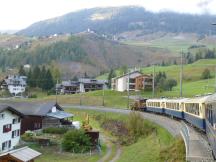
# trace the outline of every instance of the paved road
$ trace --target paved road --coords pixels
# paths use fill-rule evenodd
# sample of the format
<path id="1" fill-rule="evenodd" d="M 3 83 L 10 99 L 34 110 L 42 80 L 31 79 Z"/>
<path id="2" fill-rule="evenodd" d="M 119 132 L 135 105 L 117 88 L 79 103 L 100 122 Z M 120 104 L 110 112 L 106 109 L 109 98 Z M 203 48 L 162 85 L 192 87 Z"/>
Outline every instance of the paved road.
<path id="1" fill-rule="evenodd" d="M 187 127 L 189 134 L 189 142 L 187 143 L 189 147 L 188 152 L 188 157 L 187 159 L 193 162 L 200 162 L 198 161 L 206 162 L 210 162 L 214 161 L 211 153 L 211 149 L 207 141 L 206 136 L 196 131 L 194 128 L 188 125 L 185 127 Z M 181 122 L 165 116 L 150 113 L 142 112 L 141 111 L 142 117 L 146 119 L 155 123 L 163 127 L 169 131 L 174 137 L 179 135 L 181 134 L 182 126 L 183 126 Z M 111 112 L 127 114 L 128 114 L 132 111 L 126 109 L 122 109 L 105 107 L 84 106 L 83 106 L 65 105 L 63 106 L 65 109 L 74 107 L 72 108 L 84 109 L 100 111 Z"/>

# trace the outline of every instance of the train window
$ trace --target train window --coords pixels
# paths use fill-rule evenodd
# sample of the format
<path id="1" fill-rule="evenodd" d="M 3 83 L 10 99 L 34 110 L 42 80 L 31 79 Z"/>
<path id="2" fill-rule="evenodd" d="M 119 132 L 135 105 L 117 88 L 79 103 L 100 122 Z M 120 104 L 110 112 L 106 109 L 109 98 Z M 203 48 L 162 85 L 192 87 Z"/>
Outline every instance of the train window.
<path id="1" fill-rule="evenodd" d="M 197 103 L 187 103 L 186 102 L 185 107 L 186 112 L 196 115 L 198 115 L 199 117 L 200 113 L 199 104 Z"/>
<path id="2" fill-rule="evenodd" d="M 179 103 L 171 103 L 167 102 L 166 104 L 166 108 L 172 109 L 179 110 Z"/>

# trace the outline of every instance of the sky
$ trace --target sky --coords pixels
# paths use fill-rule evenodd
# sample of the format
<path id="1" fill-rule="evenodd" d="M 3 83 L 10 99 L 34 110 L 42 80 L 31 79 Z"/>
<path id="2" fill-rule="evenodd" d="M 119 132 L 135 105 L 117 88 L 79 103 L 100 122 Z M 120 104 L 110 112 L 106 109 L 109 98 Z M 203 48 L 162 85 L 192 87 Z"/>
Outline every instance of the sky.
<path id="1" fill-rule="evenodd" d="M 166 10 L 179 12 L 184 13 L 201 14 L 205 13 L 212 14 L 216 14 L 216 0 L 0 0 L 0 30 L 17 30 L 25 28 L 35 22 L 51 18 L 82 9 L 97 7 L 124 6 L 133 5 L 142 6 L 148 10 L 155 12 L 166 11 Z"/>

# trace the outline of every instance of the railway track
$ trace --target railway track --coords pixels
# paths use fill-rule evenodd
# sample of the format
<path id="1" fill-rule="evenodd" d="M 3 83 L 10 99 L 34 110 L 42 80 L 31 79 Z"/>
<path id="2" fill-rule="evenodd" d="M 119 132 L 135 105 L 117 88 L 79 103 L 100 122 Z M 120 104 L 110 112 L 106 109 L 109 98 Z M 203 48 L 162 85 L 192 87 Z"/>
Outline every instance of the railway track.
<path id="1" fill-rule="evenodd" d="M 187 154 L 187 161 L 196 162 L 213 162 L 214 160 L 211 149 L 208 143 L 206 136 L 192 127 L 190 125 L 186 124 L 187 128 L 188 128 L 189 134 L 187 141 L 184 145 L 189 148 Z M 182 122 L 178 120 L 175 120 L 166 116 L 164 116 L 156 114 L 144 112 L 140 112 L 143 117 L 144 118 L 157 124 L 163 127 L 169 131 L 174 137 L 177 136 L 181 135 L 182 127 Z M 125 109 L 121 109 L 105 107 L 85 106 L 64 105 L 62 106 L 66 109 L 75 108 L 80 109 L 84 109 L 108 112 L 112 112 L 119 113 L 128 114 L 132 111 Z"/>

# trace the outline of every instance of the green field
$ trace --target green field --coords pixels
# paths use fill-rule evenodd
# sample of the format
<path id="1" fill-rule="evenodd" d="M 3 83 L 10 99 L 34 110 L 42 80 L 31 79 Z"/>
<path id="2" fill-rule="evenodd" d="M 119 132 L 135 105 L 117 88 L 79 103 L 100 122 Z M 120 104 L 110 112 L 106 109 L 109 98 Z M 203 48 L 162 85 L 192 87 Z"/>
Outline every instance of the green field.
<path id="1" fill-rule="evenodd" d="M 119 159 L 118 158 L 117 162 L 129 162 L 133 161 L 140 162 L 155 162 L 168 160 L 171 161 L 184 161 L 185 154 L 183 141 L 178 138 L 173 138 L 168 132 L 168 131 L 163 128 L 148 121 L 146 122 L 148 122 L 156 127 L 157 131 L 156 135 L 154 133 L 146 137 L 141 138 L 135 143 L 131 145 L 122 147 L 122 152 Z M 104 115 L 105 113 L 106 118 L 110 119 L 114 119 L 118 120 L 127 121 L 127 115 L 119 114 L 108 112 L 100 112 L 88 110 L 84 110 L 73 109 L 69 110 L 66 110 L 74 114 L 79 116 L 84 117 L 85 114 L 88 113 L 90 117 L 90 124 L 98 129 L 99 129 L 104 132 L 99 126 L 98 122 L 94 119 L 99 115 Z M 164 150 L 166 150 L 171 147 L 175 149 L 176 150 L 172 152 L 168 152 L 164 153 Z M 74 119 L 76 120 L 80 120 L 80 117 L 76 118 Z M 177 158 L 178 160 L 174 159 Z M 178 143 L 178 145 L 175 144 Z"/>
<path id="2" fill-rule="evenodd" d="M 131 45 L 139 46 L 152 47 L 164 49 L 166 49 L 170 51 L 174 54 L 177 54 L 182 51 L 187 51 L 190 46 L 195 45 L 204 45 L 209 48 L 211 48 L 211 49 L 216 47 L 216 45 L 215 41 L 210 40 L 208 37 L 201 40 L 197 41 L 198 40 L 197 36 L 189 35 L 174 36 L 170 35 L 166 35 L 166 36 L 159 37 L 155 39 L 145 40 L 128 40 L 123 42 L 123 43 Z"/>
<path id="3" fill-rule="evenodd" d="M 202 59 L 191 64 L 183 65 L 183 96 L 186 97 L 190 97 L 203 94 L 212 93 L 215 91 L 215 76 L 216 70 L 215 72 L 216 64 L 216 59 Z M 155 92 L 157 97 L 163 96 L 172 97 L 178 97 L 180 94 L 180 87 L 179 83 L 180 79 L 180 65 L 171 65 L 169 66 L 155 66 L 155 72 L 156 74 L 160 72 L 165 72 L 167 76 L 167 78 L 172 78 L 177 80 L 178 84 L 176 87 L 174 87 L 172 91 Z M 205 68 L 209 69 L 211 74 L 211 78 L 205 80 L 201 79 L 202 72 L 203 72 Z M 153 74 L 153 68 L 152 66 L 150 67 L 145 67 L 141 68 L 141 72 L 144 74 Z M 148 97 L 152 97 L 152 92 L 142 92 L 142 95 Z M 105 74 L 98 77 L 99 78 L 103 79 L 107 78 L 107 73 Z M 117 72 L 119 71 L 118 69 Z"/>

